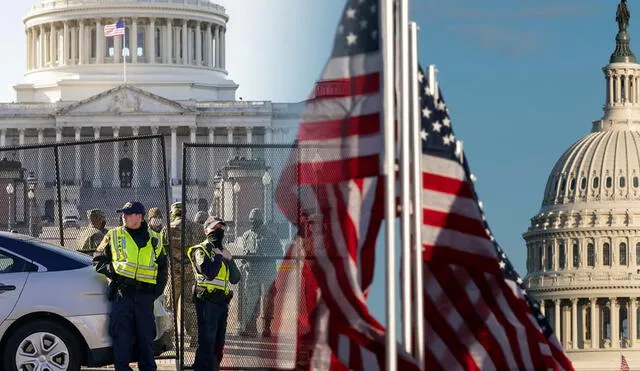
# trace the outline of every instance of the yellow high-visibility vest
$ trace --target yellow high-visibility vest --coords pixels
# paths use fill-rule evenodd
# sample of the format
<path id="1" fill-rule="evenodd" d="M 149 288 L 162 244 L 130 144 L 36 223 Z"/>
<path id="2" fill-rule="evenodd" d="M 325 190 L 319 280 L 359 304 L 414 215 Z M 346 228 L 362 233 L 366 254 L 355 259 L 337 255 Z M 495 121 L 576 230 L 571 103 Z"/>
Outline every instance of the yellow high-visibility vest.
<path id="1" fill-rule="evenodd" d="M 118 275 L 139 281 L 152 284 L 156 284 L 158 269 L 156 258 L 163 253 L 163 243 L 161 235 L 150 229 L 148 230 L 150 237 L 146 246 L 139 248 L 129 233 L 122 226 L 113 229 L 109 231 L 110 242 L 113 264 L 115 271 Z M 153 242 L 154 238 L 157 242 L 154 247 Z"/>
<path id="2" fill-rule="evenodd" d="M 201 248 L 210 260 L 211 256 L 206 247 L 206 242 L 191 247 L 188 249 L 187 254 L 192 265 L 196 281 L 196 285 L 205 288 L 209 293 L 216 289 L 224 291 L 225 294 L 228 294 L 230 290 L 229 285 L 229 270 L 224 260 L 222 262 L 221 267 L 215 279 L 209 280 L 203 275 L 199 273 L 193 260 L 192 253 L 195 249 Z"/>

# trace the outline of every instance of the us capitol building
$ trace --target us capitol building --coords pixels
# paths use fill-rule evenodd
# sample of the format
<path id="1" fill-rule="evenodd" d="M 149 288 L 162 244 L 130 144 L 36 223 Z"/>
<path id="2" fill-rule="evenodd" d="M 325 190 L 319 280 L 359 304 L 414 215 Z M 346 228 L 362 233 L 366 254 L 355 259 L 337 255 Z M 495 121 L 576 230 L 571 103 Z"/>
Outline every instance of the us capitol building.
<path id="1" fill-rule="evenodd" d="M 640 237 L 640 67 L 630 47 L 630 38 L 627 32 L 629 13 L 624 0 L 618 7 L 617 17 L 618 27 L 615 50 L 604 68 L 606 96 L 603 117 L 593 123 L 591 132 L 572 145 L 555 164 L 548 179 L 540 212 L 531 219 L 531 224 L 524 236 L 527 247 L 527 282 L 530 292 L 537 300 L 576 369 L 611 370 L 620 369 L 621 355 L 625 357 L 632 369 L 640 367 Z"/>
<path id="2" fill-rule="evenodd" d="M 225 40 L 229 16 L 223 7 L 206 0 L 44 0 L 27 12 L 23 19 L 26 38 L 26 74 L 15 87 L 17 102 L 0 104 L 0 146 L 160 134 L 165 137 L 172 201 L 181 198 L 182 143 L 291 143 L 296 133 L 299 104 L 236 100 L 237 85 L 228 75 L 225 55 L 229 47 Z M 61 179 L 65 186 L 65 202 L 77 205 L 82 218 L 86 209 L 108 189 L 158 187 L 162 174 L 147 170 L 143 150 L 135 146 L 111 145 L 107 151 L 96 146 L 95 151 L 72 154 L 61 171 Z M 211 179 L 217 174 L 213 166 L 186 184 L 188 197 L 204 209 L 209 201 Z M 21 153 L 8 160 L 21 163 L 22 168 L 35 171 L 40 187 L 55 180 L 55 173 L 43 165 L 41 156 L 25 156 Z M 126 37 L 104 37 L 104 26 L 124 19 L 126 26 Z M 53 211 L 53 191 L 38 193 L 45 205 L 45 216 Z M 261 154 L 240 153 L 237 162 L 255 160 Z M 0 207 L 7 207 L 7 195 L 0 191 Z M 126 82 L 124 74 L 122 58 L 126 58 Z M 4 190 L 8 180 L 3 178 L 0 190 Z"/>

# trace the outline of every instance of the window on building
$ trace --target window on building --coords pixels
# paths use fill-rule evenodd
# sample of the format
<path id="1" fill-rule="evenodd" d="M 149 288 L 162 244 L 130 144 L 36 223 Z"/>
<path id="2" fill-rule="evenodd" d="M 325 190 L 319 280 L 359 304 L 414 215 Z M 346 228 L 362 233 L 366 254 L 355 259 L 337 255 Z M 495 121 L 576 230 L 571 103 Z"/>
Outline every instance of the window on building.
<path id="1" fill-rule="evenodd" d="M 625 242 L 621 242 L 619 245 L 619 264 L 623 266 L 626 266 L 627 264 L 627 246 Z"/>
<path id="2" fill-rule="evenodd" d="M 112 37 L 107 37 L 106 40 L 105 56 L 109 57 L 110 56 L 114 56 L 115 52 L 114 43 L 114 38 Z"/>
<path id="3" fill-rule="evenodd" d="M 203 31 L 200 32 L 201 36 L 200 39 L 201 43 L 200 48 L 201 53 L 200 58 L 201 61 L 206 62 L 204 57 L 205 53 L 205 32 Z"/>
<path id="4" fill-rule="evenodd" d="M 574 177 L 572 180 L 571 178 L 570 186 L 570 190 L 573 191 L 575 190 L 576 183 L 576 179 Z"/>
<path id="5" fill-rule="evenodd" d="M 145 51 L 146 31 L 144 27 L 139 27 L 137 33 L 137 51 L 136 49 L 137 56 L 141 56 L 141 57 L 146 55 Z"/>
<path id="6" fill-rule="evenodd" d="M 603 265 L 606 266 L 611 266 L 611 251 L 609 243 L 604 243 L 603 246 Z"/>
<path id="7" fill-rule="evenodd" d="M 635 315 L 636 321 L 636 330 L 635 339 L 640 338 L 640 315 L 639 317 L 640 312 L 640 308 L 637 308 L 636 311 Z"/>
<path id="8" fill-rule="evenodd" d="M 638 176 L 634 176 L 633 179 L 633 186 L 634 188 L 638 188 L 640 186 L 640 182 Z"/>
<path id="9" fill-rule="evenodd" d="M 627 308 L 626 306 L 622 306 L 620 307 L 619 308 L 619 329 L 620 339 L 624 339 L 628 338 L 628 313 Z"/>
<path id="10" fill-rule="evenodd" d="M 586 177 L 583 177 L 581 180 L 581 189 L 584 190 L 585 190 L 587 185 L 587 181 Z"/>
<path id="11" fill-rule="evenodd" d="M 538 245 L 536 249 L 538 255 L 537 258 L 537 269 L 538 271 L 542 271 L 544 266 L 543 259 L 543 248 L 545 248 L 541 245 Z"/>
<path id="12" fill-rule="evenodd" d="M 591 338 L 591 309 L 592 308 L 588 307 L 585 310 L 585 340 L 590 340 Z"/>
<path id="13" fill-rule="evenodd" d="M 191 61 L 194 61 L 195 63 L 196 55 L 196 34 L 195 30 L 190 30 L 189 33 L 191 40 L 189 44 L 191 47 L 191 51 L 190 53 L 191 57 Z"/>
<path id="14" fill-rule="evenodd" d="M 560 269 L 566 269 L 566 254 L 564 242 L 560 241 L 558 245 L 559 259 L 559 265 Z"/>
<path id="15" fill-rule="evenodd" d="M 602 334 L 602 338 L 607 339 L 611 339 L 610 328 L 611 330 L 610 321 L 610 311 L 609 307 L 604 306 L 601 311 L 602 317 L 600 332 Z"/>
<path id="16" fill-rule="evenodd" d="M 561 194 L 565 192 L 566 188 L 566 179 L 563 178 L 561 182 L 560 192 Z"/>
<path id="17" fill-rule="evenodd" d="M 156 53 L 155 57 L 160 57 L 162 52 L 161 38 L 161 34 L 160 29 L 158 26 L 155 30 L 155 55 Z"/>
<path id="18" fill-rule="evenodd" d="M 640 265 L 640 243 L 639 241 L 636 245 L 636 265 Z"/>
<path id="19" fill-rule="evenodd" d="M 607 188 L 611 188 L 612 186 L 612 176 L 611 178 L 610 176 L 606 178 L 606 186 Z"/>
<path id="20" fill-rule="evenodd" d="M 595 251 L 594 244 L 592 243 L 588 243 L 587 248 L 587 265 L 590 267 L 594 267 L 595 265 Z"/>
<path id="21" fill-rule="evenodd" d="M 573 264 L 572 264 L 574 268 L 578 268 L 580 263 L 580 257 L 579 244 L 577 240 L 573 242 L 572 250 Z"/>
<path id="22" fill-rule="evenodd" d="M 599 186 L 599 177 L 595 177 L 593 181 L 593 188 L 598 188 Z"/>
<path id="23" fill-rule="evenodd" d="M 123 48 L 129 48 L 130 46 L 130 29 L 129 27 L 125 27 L 124 43 Z"/>
<path id="24" fill-rule="evenodd" d="M 546 269 L 549 271 L 553 270 L 553 247 L 550 243 L 548 246 L 547 244 L 546 257 Z"/>
<path id="25" fill-rule="evenodd" d="M 90 56 L 92 58 L 96 58 L 97 44 L 97 38 L 96 29 L 94 28 L 91 29 L 90 43 L 91 47 Z"/>
<path id="26" fill-rule="evenodd" d="M 177 37 L 179 41 L 180 46 L 182 46 L 183 35 L 183 31 L 182 27 L 181 27 L 177 29 Z M 179 58 L 183 59 L 183 49 L 182 47 L 178 47 L 179 50 L 178 51 Z"/>
<path id="27" fill-rule="evenodd" d="M 624 176 L 623 176 L 619 178 L 619 186 L 620 188 L 624 188 L 626 185 L 626 181 Z"/>

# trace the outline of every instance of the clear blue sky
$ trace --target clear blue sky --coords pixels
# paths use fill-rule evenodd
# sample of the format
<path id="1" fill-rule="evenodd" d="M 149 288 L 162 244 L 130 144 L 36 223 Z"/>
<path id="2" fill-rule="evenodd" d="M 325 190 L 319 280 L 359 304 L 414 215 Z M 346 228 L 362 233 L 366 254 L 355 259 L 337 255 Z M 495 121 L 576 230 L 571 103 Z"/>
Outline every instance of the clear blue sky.
<path id="1" fill-rule="evenodd" d="M 420 59 L 422 64 L 436 64 L 440 72 L 438 78 L 452 116 L 458 138 L 462 139 L 472 170 L 478 178 L 476 185 L 495 235 L 520 273 L 525 274 L 525 250 L 521 234 L 526 231 L 530 218 L 539 211 L 543 189 L 552 166 L 566 148 L 590 130 L 591 121 L 601 118 L 605 87 L 602 70 L 614 48 L 616 1 L 586 0 L 561 0 L 542 2 L 494 0 L 417 0 L 411 2 L 411 18 L 420 25 Z M 306 97 L 329 55 L 333 36 L 344 0 L 311 1 L 289 0 L 227 0 L 219 2 L 226 6 L 231 17 L 228 36 L 228 64 L 231 76 L 241 86 L 238 95 L 247 100 L 299 101 Z M 38 1 L 4 3 L 0 30 L 6 36 L 4 42 L 5 56 L 0 73 L 0 101 L 13 101 L 12 85 L 18 82 L 24 70 L 24 34 L 20 20 L 27 6 Z M 372 311 L 383 320 L 383 253 L 380 249 L 371 301 Z M 632 16 L 630 30 L 633 48 L 640 41 L 640 6 L 630 2 Z"/>

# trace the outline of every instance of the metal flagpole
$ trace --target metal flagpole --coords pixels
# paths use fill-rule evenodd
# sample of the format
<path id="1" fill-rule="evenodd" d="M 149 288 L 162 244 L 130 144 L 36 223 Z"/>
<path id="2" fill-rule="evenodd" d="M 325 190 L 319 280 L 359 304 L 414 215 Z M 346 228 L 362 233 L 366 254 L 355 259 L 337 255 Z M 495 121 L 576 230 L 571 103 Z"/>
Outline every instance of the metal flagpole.
<path id="1" fill-rule="evenodd" d="M 396 293 L 395 244 L 395 217 L 396 213 L 395 194 L 395 150 L 394 123 L 395 117 L 394 108 L 394 63 L 393 10 L 394 0 L 380 0 L 379 5 L 381 21 L 381 42 L 383 65 L 383 100 L 382 121 L 384 129 L 384 164 L 385 194 L 384 198 L 385 208 L 386 281 L 386 323 L 387 327 L 385 343 L 386 352 L 385 371 L 396 371 L 397 367 L 396 315 L 395 310 Z"/>
<path id="2" fill-rule="evenodd" d="M 401 208 L 401 218 L 402 280 L 401 284 L 402 308 L 402 332 L 404 349 L 410 354 L 412 349 L 412 321 L 411 280 L 411 224 L 410 215 L 411 209 L 410 186 L 410 140 L 409 105 L 410 101 L 409 78 L 409 55 L 408 0 L 399 0 L 397 35 L 399 39 L 399 48 L 396 54 L 398 63 L 396 70 L 400 78 L 399 82 L 400 88 L 398 99 L 399 103 L 399 129 L 402 147 L 400 152 Z"/>
<path id="3" fill-rule="evenodd" d="M 424 370 L 424 348 L 425 344 L 424 325 L 423 270 L 421 233 L 422 217 L 421 196 L 422 192 L 421 159 L 422 139 L 420 135 L 421 127 L 420 93 L 419 89 L 418 64 L 417 26 L 416 22 L 410 22 L 409 27 L 410 62 L 411 106 L 411 126 L 412 144 L 411 148 L 412 198 L 413 209 L 411 220 L 413 241 L 413 280 L 414 290 L 413 297 L 414 323 L 413 332 L 415 341 L 413 355 L 418 360 L 421 370 Z"/>

